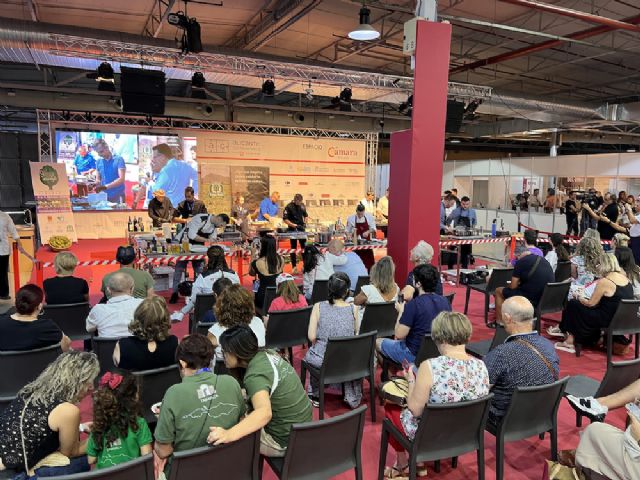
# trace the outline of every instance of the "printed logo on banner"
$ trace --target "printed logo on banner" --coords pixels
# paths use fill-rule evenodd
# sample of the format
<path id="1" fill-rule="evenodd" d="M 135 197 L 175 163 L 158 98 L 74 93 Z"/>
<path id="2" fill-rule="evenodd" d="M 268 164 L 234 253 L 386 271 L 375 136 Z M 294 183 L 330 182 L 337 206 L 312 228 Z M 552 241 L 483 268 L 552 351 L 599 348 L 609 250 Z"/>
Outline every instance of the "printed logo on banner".
<path id="1" fill-rule="evenodd" d="M 210 153 L 229 153 L 230 149 L 230 142 L 226 140 L 208 139 L 205 145 L 205 152 Z"/>

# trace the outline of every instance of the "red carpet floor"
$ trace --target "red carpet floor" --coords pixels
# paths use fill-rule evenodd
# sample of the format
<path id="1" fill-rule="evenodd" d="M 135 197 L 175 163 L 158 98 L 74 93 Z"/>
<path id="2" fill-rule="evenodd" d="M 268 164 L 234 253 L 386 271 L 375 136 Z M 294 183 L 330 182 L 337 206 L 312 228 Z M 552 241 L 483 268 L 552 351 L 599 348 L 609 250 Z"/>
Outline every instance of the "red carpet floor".
<path id="1" fill-rule="evenodd" d="M 551 457 L 548 434 L 543 441 L 537 437 L 507 444 L 505 448 L 505 480 L 541 479 L 544 459 Z M 601 381 L 606 368 L 606 354 L 600 351 L 585 350 L 580 358 L 564 352 L 559 352 L 561 363 L 561 376 L 582 374 Z M 381 419 L 385 417 L 383 408 L 376 403 L 378 421 L 374 425 L 367 411 L 362 450 L 364 480 L 377 478 L 380 445 Z M 427 478 L 440 478 L 450 480 L 462 480 L 478 478 L 475 452 L 459 457 L 458 468 L 452 469 L 449 461 L 443 461 L 441 471 L 438 475 L 431 467 Z M 563 399 L 559 412 L 559 449 L 574 449 L 578 443 L 580 430 L 575 425 L 575 413 Z M 113 252 L 110 258 L 114 258 L 116 249 L 123 241 L 105 240 L 85 240 L 73 246 L 73 250 L 80 260 L 106 259 L 109 252 Z M 493 337 L 493 330 L 484 326 L 482 296 L 472 293 L 468 314 L 474 326 L 472 341 Z M 101 279 L 105 274 L 115 270 L 116 266 L 79 267 L 76 274 L 90 282 L 91 300 L 96 303 L 100 297 Z M 485 434 L 486 479 L 495 479 L 495 439 L 491 434 Z M 346 411 L 340 395 L 327 395 L 326 416 L 331 417 Z M 465 288 L 445 286 L 445 293 L 455 292 L 454 309 L 463 312 Z M 622 410 L 608 414 L 606 421 L 620 428 L 624 427 L 625 415 Z M 88 398 L 82 402 L 83 421 L 91 420 L 91 406 Z M 185 322 L 172 326 L 173 333 L 180 338 L 188 332 Z M 38 252 L 38 259 L 45 261 L 51 260 L 54 254 L 45 247 Z M 295 353 L 294 366 L 298 369 L 305 351 L 299 348 Z M 334 478 L 345 480 L 354 478 L 353 473 L 349 472 Z M 277 478 L 265 466 L 265 479 L 271 480 Z M 251 277 L 245 276 L 242 281 L 246 286 L 250 285 Z M 54 275 L 53 269 L 46 269 L 45 278 Z M 364 399 L 368 398 L 368 385 L 365 381 Z M 170 306 L 173 312 L 184 304 Z M 169 292 L 160 292 L 167 297 Z M 317 410 L 313 415 L 317 420 Z M 390 452 L 388 463 L 392 461 Z M 623 360 L 621 356 L 614 360 Z"/>

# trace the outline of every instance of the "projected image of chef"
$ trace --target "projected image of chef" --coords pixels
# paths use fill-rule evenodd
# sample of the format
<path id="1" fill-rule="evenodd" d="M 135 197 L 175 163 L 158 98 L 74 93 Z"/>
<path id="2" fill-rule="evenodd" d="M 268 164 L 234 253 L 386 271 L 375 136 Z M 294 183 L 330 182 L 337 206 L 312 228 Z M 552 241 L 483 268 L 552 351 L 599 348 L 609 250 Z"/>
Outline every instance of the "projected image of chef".
<path id="1" fill-rule="evenodd" d="M 183 200 L 185 188 L 189 186 L 193 187 L 195 195 L 198 195 L 198 190 L 197 171 L 185 161 L 176 158 L 170 146 L 164 142 L 153 147 L 153 156 L 151 162 L 151 169 L 155 180 L 153 185 L 151 191 L 162 189 L 173 205 L 177 205 Z"/>
<path id="2" fill-rule="evenodd" d="M 96 182 L 97 180 L 96 192 L 106 191 L 108 202 L 124 203 L 125 199 L 125 179 L 126 167 L 124 159 L 118 155 L 114 155 L 106 141 L 102 138 L 95 140 L 93 146 L 94 150 L 99 157 L 96 162 Z"/>
<path id="3" fill-rule="evenodd" d="M 91 173 L 96 169 L 96 162 L 94 157 L 88 146 L 82 143 L 79 147 L 74 158 L 74 166 L 77 173 L 81 175 L 85 175 Z"/>

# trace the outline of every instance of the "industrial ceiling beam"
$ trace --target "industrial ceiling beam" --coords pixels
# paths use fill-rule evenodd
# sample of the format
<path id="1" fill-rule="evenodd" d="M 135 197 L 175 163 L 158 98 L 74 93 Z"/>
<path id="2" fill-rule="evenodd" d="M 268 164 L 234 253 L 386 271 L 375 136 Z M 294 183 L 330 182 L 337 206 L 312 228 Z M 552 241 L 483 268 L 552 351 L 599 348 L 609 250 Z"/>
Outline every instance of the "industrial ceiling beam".
<path id="1" fill-rule="evenodd" d="M 593 23 L 610 27 L 614 29 L 626 30 L 634 32 L 640 32 L 640 26 L 620 20 L 617 20 L 585 12 L 567 8 L 562 6 L 549 4 L 535 0 L 500 0 L 502 2 L 552 13 L 569 17 L 587 22 Z"/>
<path id="2" fill-rule="evenodd" d="M 163 25 L 166 21 L 168 16 L 171 12 L 177 0 L 154 0 L 154 6 L 145 23 L 142 33 L 142 35 L 154 38 L 158 37 Z"/>
<path id="3" fill-rule="evenodd" d="M 563 44 L 563 40 L 549 40 L 543 42 L 500 54 L 451 69 L 450 72 L 452 75 L 483 67 L 500 63 L 525 56 L 559 46 Z M 570 34 L 564 36 L 568 38 L 582 40 L 607 33 L 617 30 L 613 27 L 602 25 Z M 624 18 L 624 22 L 636 25 L 640 22 L 640 15 Z"/>

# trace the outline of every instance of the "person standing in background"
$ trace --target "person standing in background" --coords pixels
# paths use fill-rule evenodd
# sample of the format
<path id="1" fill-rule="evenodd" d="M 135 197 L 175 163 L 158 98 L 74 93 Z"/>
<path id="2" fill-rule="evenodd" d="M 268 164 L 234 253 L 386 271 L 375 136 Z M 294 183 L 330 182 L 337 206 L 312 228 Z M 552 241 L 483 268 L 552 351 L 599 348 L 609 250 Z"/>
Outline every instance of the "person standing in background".
<path id="1" fill-rule="evenodd" d="M 271 197 L 265 197 L 261 202 L 258 209 L 257 216 L 258 221 L 266 221 L 270 222 L 278 215 L 279 207 L 278 203 L 280 199 L 280 195 L 279 192 L 272 192 Z"/>
<path id="2" fill-rule="evenodd" d="M 469 197 L 463 196 L 460 202 L 460 207 L 456 208 L 447 218 L 445 224 L 450 225 L 453 221 L 455 227 L 464 227 L 468 229 L 475 227 L 477 223 L 476 210 L 471 208 L 471 202 Z M 472 245 L 460 245 L 460 262 L 463 269 L 467 269 L 472 253 Z M 456 260 L 452 254 L 448 261 L 448 268 L 452 269 Z"/>
<path id="3" fill-rule="evenodd" d="M 299 193 L 294 196 L 294 200 L 286 206 L 283 213 L 283 221 L 288 227 L 289 232 L 305 232 L 305 226 L 309 219 L 306 209 L 303 203 L 303 196 Z M 299 241 L 300 249 L 304 249 L 306 244 L 306 239 L 301 238 L 299 239 L 292 238 L 290 241 L 290 248 L 295 250 Z M 293 270 L 293 274 L 297 274 L 297 254 L 294 252 L 290 254 L 291 262 Z"/>
<path id="4" fill-rule="evenodd" d="M 175 158 L 173 151 L 169 145 L 164 142 L 153 147 L 153 156 L 150 165 L 155 180 L 151 188 L 151 192 L 162 189 L 173 205 L 178 205 L 182 199 L 186 187 L 191 186 L 194 190 L 194 194 L 198 194 L 198 184 L 197 171 L 186 162 Z"/>
<path id="5" fill-rule="evenodd" d="M 556 205 L 556 198 L 555 189 L 551 188 L 547 188 L 547 196 L 545 200 L 544 207 L 544 212 L 547 213 L 553 213 Z"/>
<path id="6" fill-rule="evenodd" d="M 567 235 L 572 235 L 578 236 L 579 232 L 578 223 L 578 209 L 576 193 L 575 191 L 570 191 L 568 200 L 565 203 L 565 212 L 567 228 Z"/>
<path id="7" fill-rule="evenodd" d="M 11 253 L 12 245 L 9 239 L 10 235 L 16 243 L 20 252 L 27 255 L 20 242 L 20 238 L 12 218 L 6 213 L 0 211 L 0 300 L 10 300 L 8 272 L 9 270 L 9 260 Z"/>
<path id="8" fill-rule="evenodd" d="M 149 202 L 148 209 L 148 215 L 152 221 L 152 226 L 156 228 L 162 227 L 162 223 L 170 223 L 172 220 L 174 211 L 172 203 L 165 195 L 165 191 L 160 189 L 154 191 L 153 194 L 154 198 Z"/>
<path id="9" fill-rule="evenodd" d="M 242 240 L 245 241 L 247 240 L 249 231 L 249 212 L 245 205 L 245 201 L 244 196 L 238 195 L 234 200 L 231 210 L 230 215 L 233 221 L 242 234 Z"/>
<path id="10" fill-rule="evenodd" d="M 537 212 L 540 208 L 541 204 L 539 196 L 539 189 L 537 188 L 533 190 L 533 194 L 529 197 L 528 202 L 529 200 L 529 207 Z"/>
<path id="11" fill-rule="evenodd" d="M 177 207 L 173 212 L 173 223 L 187 224 L 190 219 L 196 215 L 209 213 L 203 201 L 195 199 L 195 191 L 193 187 L 189 186 L 184 189 L 184 200 L 179 203 Z"/>
<path id="12" fill-rule="evenodd" d="M 387 220 L 389 213 L 389 188 L 387 188 L 384 196 L 379 199 L 378 201 L 376 215 L 377 216 L 382 219 Z"/>
<path id="13" fill-rule="evenodd" d="M 372 214 L 370 215 L 375 215 L 376 211 L 375 196 L 373 190 L 368 190 L 370 191 L 367 191 L 366 195 L 360 202 L 365 208 L 366 212 Z"/>
<path id="14" fill-rule="evenodd" d="M 125 179 L 126 167 L 124 159 L 120 156 L 112 154 L 107 142 L 103 139 L 97 139 L 93 145 L 95 152 L 100 156 L 96 163 L 96 177 L 97 183 L 96 192 L 106 191 L 107 195 L 107 201 L 112 202 L 121 203 L 125 202 Z"/>

